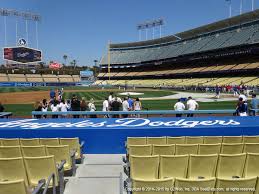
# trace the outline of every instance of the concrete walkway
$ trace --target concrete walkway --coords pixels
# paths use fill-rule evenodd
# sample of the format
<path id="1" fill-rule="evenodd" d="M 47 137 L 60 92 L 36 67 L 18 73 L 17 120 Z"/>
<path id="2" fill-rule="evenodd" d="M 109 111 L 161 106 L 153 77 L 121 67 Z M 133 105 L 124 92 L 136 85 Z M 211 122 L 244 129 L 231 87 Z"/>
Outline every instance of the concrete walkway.
<path id="1" fill-rule="evenodd" d="M 83 164 L 78 165 L 76 176 L 68 178 L 68 182 L 65 189 L 65 194 L 123 194 L 123 179 L 126 177 L 121 177 L 123 170 L 122 154 L 111 155 L 105 154 L 99 154 L 97 155 L 85 155 L 85 159 Z"/>

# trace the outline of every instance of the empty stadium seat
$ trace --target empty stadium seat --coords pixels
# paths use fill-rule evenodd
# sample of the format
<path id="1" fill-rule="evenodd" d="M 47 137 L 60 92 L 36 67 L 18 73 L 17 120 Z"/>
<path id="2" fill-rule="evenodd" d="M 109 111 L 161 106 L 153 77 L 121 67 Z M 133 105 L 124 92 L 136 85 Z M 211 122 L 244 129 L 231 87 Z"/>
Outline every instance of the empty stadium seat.
<path id="1" fill-rule="evenodd" d="M 183 137 L 167 137 L 167 144 L 185 144 L 185 136 L 181 136 Z"/>
<path id="2" fill-rule="evenodd" d="M 3 146 L 20 146 L 20 140 L 17 138 L 13 138 L 11 139 L 1 139 L 2 145 Z"/>
<path id="3" fill-rule="evenodd" d="M 142 193 L 142 194 L 146 193 L 151 194 L 172 194 L 171 188 L 173 187 L 173 179 L 171 178 L 167 178 L 169 179 L 152 180 L 138 179 L 133 179 L 133 188 L 137 190 L 140 189 L 140 191 L 133 191 L 133 194 L 138 194 Z M 148 190 L 153 188 L 160 188 L 165 190 L 163 191 L 154 191 L 150 190 L 150 191 Z"/>
<path id="4" fill-rule="evenodd" d="M 243 152 L 246 153 L 259 153 L 259 143 L 246 143 L 244 144 L 244 148 Z"/>
<path id="5" fill-rule="evenodd" d="M 259 136 L 243 136 L 243 139 L 244 143 L 259 143 Z"/>
<path id="6" fill-rule="evenodd" d="M 199 136 L 187 136 L 186 139 L 186 144 L 203 144 L 203 137 Z"/>
<path id="7" fill-rule="evenodd" d="M 205 136 L 203 137 L 204 141 L 204 144 L 213 144 L 222 143 L 222 136 Z"/>
<path id="8" fill-rule="evenodd" d="M 244 172 L 243 176 L 246 177 L 252 177 L 256 176 L 259 177 L 259 170 L 258 166 L 259 162 L 259 154 L 252 153 L 248 153 L 247 156 L 245 165 Z"/>
<path id="9" fill-rule="evenodd" d="M 59 144 L 59 139 L 57 138 L 40 138 L 40 144 L 43 145 L 54 146 L 58 146 Z"/>
<path id="10" fill-rule="evenodd" d="M 166 137 L 147 137 L 147 144 L 153 144 L 160 145 L 164 145 L 168 142 L 167 141 Z"/>
<path id="11" fill-rule="evenodd" d="M 159 156 L 130 156 L 130 174 L 131 178 L 136 179 L 157 179 L 158 177 L 159 160 Z"/>
<path id="12" fill-rule="evenodd" d="M 202 155 L 213 154 L 219 154 L 221 151 L 221 143 L 217 143 L 215 144 L 199 144 L 199 147 L 198 154 Z"/>
<path id="13" fill-rule="evenodd" d="M 20 141 L 20 145 L 23 146 L 39 146 L 40 144 L 39 139 L 38 138 L 26 139 L 22 139 L 21 137 Z"/>
<path id="14" fill-rule="evenodd" d="M 189 159 L 189 155 L 179 155 L 169 156 L 161 155 L 160 158 L 159 174 L 159 178 L 162 179 L 170 177 L 177 178 L 186 178 L 187 174 L 188 164 Z"/>
<path id="15" fill-rule="evenodd" d="M 217 168 L 216 177 L 223 178 L 242 177 L 242 175 L 245 163 L 246 158 L 246 154 L 233 154 L 235 155 L 220 154 L 219 157 Z"/>
<path id="16" fill-rule="evenodd" d="M 1 182 L 0 180 L 0 194 L 28 194 L 28 191 L 26 186 L 24 180 L 16 180 L 14 181 L 7 181 Z"/>
<path id="17" fill-rule="evenodd" d="M 147 142 L 146 137 L 127 137 L 127 148 L 131 145 L 145 145 Z"/>
<path id="18" fill-rule="evenodd" d="M 238 154 L 243 153 L 243 144 L 241 143 L 222 143 L 221 149 L 221 153 L 224 154 Z"/>
<path id="19" fill-rule="evenodd" d="M 198 152 L 198 146 L 199 148 L 198 144 L 176 144 L 175 149 L 175 154 L 178 155 L 193 154 L 197 154 Z"/>
<path id="20" fill-rule="evenodd" d="M 21 150 L 22 150 L 23 157 L 40 157 L 47 156 L 46 151 L 46 149 L 44 145 L 40 145 L 42 146 L 21 146 Z"/>
<path id="21" fill-rule="evenodd" d="M 188 178 L 193 179 L 199 179 L 210 178 L 215 177 L 215 175 L 217 164 L 218 156 L 217 154 L 207 155 L 193 155 L 191 154 L 189 159 L 188 174 Z"/>
<path id="22" fill-rule="evenodd" d="M 20 146 L 5 146 L 1 147 L 0 145 L 0 158 L 15 158 L 22 157 L 22 154 Z"/>
<path id="23" fill-rule="evenodd" d="M 221 142 L 226 143 L 243 143 L 243 136 L 223 136 L 223 141 Z"/>
<path id="24" fill-rule="evenodd" d="M 28 186 L 28 181 L 26 171 L 24 164 L 23 158 L 21 157 L 17 157 L 19 158 L 0 158 L 0 182 L 7 181 L 11 181 L 22 180 L 22 178 L 25 182 L 25 185 Z"/>
<path id="25" fill-rule="evenodd" d="M 151 156 L 152 154 L 152 145 L 148 145 L 149 144 L 145 145 L 135 145 L 129 146 L 129 148 L 128 152 L 129 156 L 133 155 L 138 156 Z"/>
<path id="26" fill-rule="evenodd" d="M 174 155 L 175 151 L 175 146 L 174 144 L 172 145 L 153 145 L 153 150 L 152 154 L 155 155 Z"/>
<path id="27" fill-rule="evenodd" d="M 82 159 L 81 153 L 81 149 L 79 141 L 79 138 L 60 138 L 60 145 L 69 145 L 70 150 L 71 152 L 76 151 L 76 156 L 75 154 L 76 159 Z"/>
<path id="28" fill-rule="evenodd" d="M 175 191 L 174 194 L 190 194 L 188 193 L 195 194 L 213 194 L 213 192 L 207 191 L 209 192 L 203 191 L 200 190 L 207 188 L 215 188 L 216 180 L 216 178 L 204 179 L 184 179 L 176 178 L 175 181 L 175 188 L 182 189 L 185 191 Z"/>
<path id="29" fill-rule="evenodd" d="M 250 188 L 255 190 L 257 178 L 255 177 L 251 177 L 253 178 L 244 178 L 232 179 L 228 179 L 218 178 L 216 182 L 216 188 L 222 188 L 226 191 L 219 191 L 221 192 L 216 191 L 215 194 L 227 194 L 231 193 L 246 194 L 252 194 L 255 192 L 251 191 L 241 191 L 243 190 L 238 191 L 238 189 L 250 189 Z"/>

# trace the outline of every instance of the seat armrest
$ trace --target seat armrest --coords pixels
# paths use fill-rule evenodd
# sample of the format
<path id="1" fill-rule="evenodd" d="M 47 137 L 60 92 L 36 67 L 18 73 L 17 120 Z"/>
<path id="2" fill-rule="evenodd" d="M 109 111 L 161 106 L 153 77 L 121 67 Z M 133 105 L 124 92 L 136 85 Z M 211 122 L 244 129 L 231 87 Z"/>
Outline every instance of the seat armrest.
<path id="1" fill-rule="evenodd" d="M 124 170 L 124 172 L 129 178 L 130 176 L 130 166 L 127 164 L 123 166 Z"/>
<path id="2" fill-rule="evenodd" d="M 85 141 L 82 141 L 80 144 L 80 148 L 82 149 L 85 143 Z"/>
<path id="3" fill-rule="evenodd" d="M 56 194 L 56 184 L 55 175 L 53 172 L 48 178 L 48 179 L 43 192 L 42 194 L 46 194 L 48 190 L 49 184 L 50 186 L 50 182 L 52 179 L 53 185 L 53 194 Z"/>
<path id="4" fill-rule="evenodd" d="M 67 162 L 64 160 L 62 160 L 60 164 L 59 163 L 57 167 L 58 171 L 60 171 L 64 169 L 64 164 Z"/>
<path id="5" fill-rule="evenodd" d="M 75 156 L 76 152 L 77 151 L 73 150 L 70 155 L 71 156 L 72 166 L 72 176 L 75 176 L 76 172 L 76 160 Z"/>
<path id="6" fill-rule="evenodd" d="M 59 183 L 59 186 L 60 194 L 63 194 L 64 192 L 64 164 L 67 162 L 64 160 L 62 160 L 60 164 L 59 164 L 57 168 L 58 168 Z"/>
<path id="7" fill-rule="evenodd" d="M 32 194 L 39 194 L 39 193 L 46 183 L 46 180 L 45 179 L 41 179 L 38 183 L 37 187 L 32 191 Z"/>

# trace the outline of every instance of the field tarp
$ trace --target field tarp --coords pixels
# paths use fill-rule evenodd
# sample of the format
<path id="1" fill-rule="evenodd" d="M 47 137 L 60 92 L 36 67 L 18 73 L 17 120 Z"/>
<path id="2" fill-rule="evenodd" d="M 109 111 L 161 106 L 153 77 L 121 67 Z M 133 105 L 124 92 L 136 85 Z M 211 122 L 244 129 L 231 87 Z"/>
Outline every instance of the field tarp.
<path id="1" fill-rule="evenodd" d="M 0 138 L 15 138 L 66 137 L 79 137 L 81 141 L 85 141 L 84 153 L 93 154 L 112 154 L 125 153 L 124 143 L 128 137 L 157 136 L 227 136 L 250 135 L 259 135 L 259 117 L 219 117 L 175 118 L 171 117 L 165 118 L 135 118 L 113 119 L 41 119 L 0 119 Z"/>

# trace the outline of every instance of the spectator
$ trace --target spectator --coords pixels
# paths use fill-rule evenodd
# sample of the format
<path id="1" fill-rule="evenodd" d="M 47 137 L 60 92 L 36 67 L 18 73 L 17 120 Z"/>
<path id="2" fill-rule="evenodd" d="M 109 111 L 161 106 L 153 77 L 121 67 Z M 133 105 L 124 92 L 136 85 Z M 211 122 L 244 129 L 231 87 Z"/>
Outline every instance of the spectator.
<path id="1" fill-rule="evenodd" d="M 67 102 L 66 104 L 64 99 L 62 99 L 60 104 L 58 106 L 61 112 L 67 112 L 69 107 L 68 108 Z M 63 119 L 64 118 L 68 115 L 63 114 L 65 115 L 62 115 Z"/>
<path id="2" fill-rule="evenodd" d="M 47 112 L 48 110 L 48 103 L 46 99 L 43 99 L 42 104 L 42 110 L 40 111 L 44 112 Z M 43 115 L 44 118 L 47 118 L 47 115 Z"/>
<path id="3" fill-rule="evenodd" d="M 68 99 L 66 102 L 68 108 L 66 109 L 69 111 L 73 110 L 71 108 L 71 100 Z"/>
<path id="4" fill-rule="evenodd" d="M 129 111 L 130 110 L 129 107 L 128 99 L 126 96 L 123 101 L 122 106 L 123 111 Z M 123 114 L 122 116 L 125 118 L 129 117 L 128 116 L 128 114 Z"/>
<path id="5" fill-rule="evenodd" d="M 138 97 L 137 97 L 134 103 L 134 111 L 141 111 L 142 109 L 142 104 Z M 139 113 L 137 116 L 136 114 L 136 117 L 140 117 Z"/>
<path id="6" fill-rule="evenodd" d="M 37 111 L 42 111 L 42 106 L 40 102 L 38 101 L 36 102 L 35 102 L 34 106 L 34 110 Z M 37 120 L 38 119 L 41 118 L 41 115 L 36 115 Z"/>
<path id="7" fill-rule="evenodd" d="M 80 111 L 80 102 L 75 94 L 73 94 L 71 102 L 71 107 L 72 111 Z M 79 115 L 73 115 L 73 118 L 79 118 Z"/>
<path id="8" fill-rule="evenodd" d="M 110 92 L 110 94 L 108 98 L 108 101 L 110 106 L 110 108 L 113 100 L 113 92 Z"/>
<path id="9" fill-rule="evenodd" d="M 119 111 L 121 107 L 121 103 L 119 102 L 117 97 L 115 97 L 114 100 L 111 105 L 112 111 Z M 119 115 L 113 115 L 113 118 L 119 118 Z"/>
<path id="10" fill-rule="evenodd" d="M 80 110 L 82 111 L 86 111 L 87 109 L 87 104 L 85 98 L 83 97 L 80 104 Z"/>
<path id="11" fill-rule="evenodd" d="M 4 112 L 5 109 L 1 102 L 0 103 L 0 112 Z"/>
<path id="12" fill-rule="evenodd" d="M 256 116 L 256 111 L 255 110 L 251 110 L 252 109 L 258 109 L 258 98 L 257 100 L 256 94 L 252 94 L 252 99 L 250 103 L 250 111 L 250 116 Z"/>
<path id="13" fill-rule="evenodd" d="M 239 100 L 237 104 L 236 111 L 237 115 L 240 116 L 247 116 L 246 107 L 244 100 L 241 98 L 239 98 Z"/>
<path id="14" fill-rule="evenodd" d="M 199 107 L 198 103 L 194 100 L 193 100 L 191 96 L 189 97 L 188 98 L 187 104 L 187 108 L 189 111 L 193 111 L 198 109 Z M 193 117 L 193 114 L 192 113 L 188 113 L 187 116 L 188 117 Z"/>
<path id="15" fill-rule="evenodd" d="M 129 110 L 132 111 L 133 111 L 134 101 L 133 102 L 132 97 L 131 99 L 129 95 L 128 97 Z"/>
<path id="16" fill-rule="evenodd" d="M 181 111 L 185 110 L 185 106 L 181 101 L 181 99 L 178 99 L 178 102 L 174 105 L 174 109 L 177 111 Z M 182 114 L 176 114 L 176 117 L 182 117 Z"/>
<path id="17" fill-rule="evenodd" d="M 56 98 L 56 93 L 54 89 L 51 89 L 50 92 L 50 99 L 53 100 L 54 98 L 55 96 Z"/>
<path id="18" fill-rule="evenodd" d="M 109 105 L 108 98 L 105 98 L 104 102 L 103 100 L 103 106 L 102 111 L 105 112 L 109 111 Z M 108 118 L 110 116 L 108 115 L 104 115 L 105 118 Z"/>
<path id="19" fill-rule="evenodd" d="M 220 97 L 220 87 L 217 85 L 216 84 L 215 90 L 216 96 L 215 96 L 218 100 Z"/>
<path id="20" fill-rule="evenodd" d="M 247 97 L 243 94 L 245 93 L 241 93 L 239 96 L 239 99 L 242 98 L 244 102 L 247 102 Z"/>
<path id="21" fill-rule="evenodd" d="M 52 103 L 50 107 L 52 112 L 59 112 L 59 107 L 57 102 L 55 100 L 53 104 Z M 52 115 L 52 118 L 58 118 L 58 115 Z"/>
<path id="22" fill-rule="evenodd" d="M 89 103 L 88 106 L 90 112 L 95 112 L 96 110 L 94 99 L 92 98 Z M 90 115 L 90 118 L 97 118 L 97 115 Z"/>

